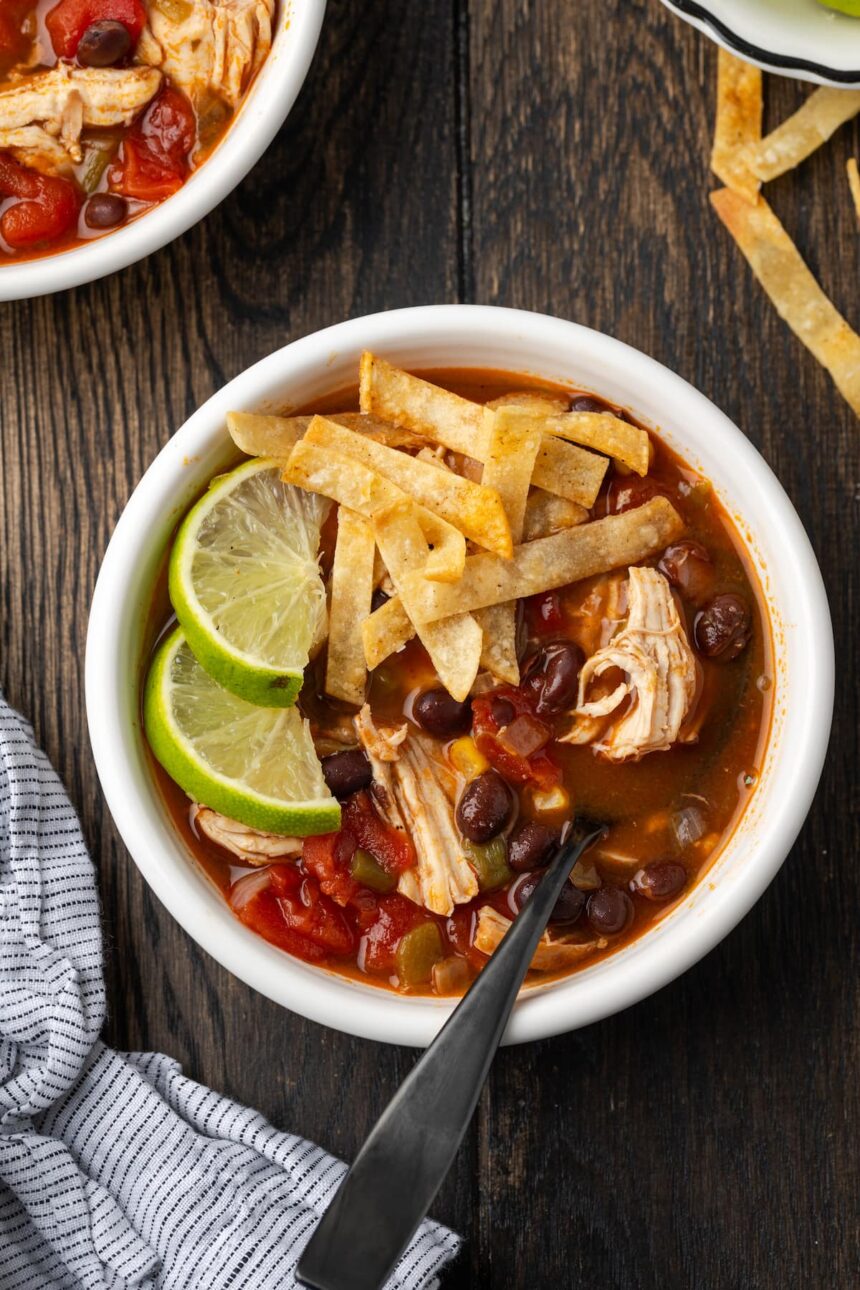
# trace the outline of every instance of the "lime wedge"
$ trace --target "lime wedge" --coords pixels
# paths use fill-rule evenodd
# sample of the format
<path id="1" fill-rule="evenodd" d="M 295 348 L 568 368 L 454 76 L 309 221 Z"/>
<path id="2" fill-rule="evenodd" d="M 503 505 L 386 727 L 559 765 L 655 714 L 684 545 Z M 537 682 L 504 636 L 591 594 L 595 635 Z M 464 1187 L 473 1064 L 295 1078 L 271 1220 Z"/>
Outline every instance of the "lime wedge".
<path id="1" fill-rule="evenodd" d="M 295 701 L 312 647 L 323 638 L 326 627 L 326 599 L 318 563 L 320 529 L 330 504 L 327 500 L 280 482 L 281 465 L 269 459 L 255 459 L 216 479 L 181 524 L 171 554 L 169 572 L 170 598 L 194 655 L 219 684 L 250 703 L 284 708 Z"/>
<path id="2" fill-rule="evenodd" d="M 180 627 L 176 629 L 160 644 L 149 670 L 144 695 L 144 723 L 150 746 L 165 770 L 192 799 L 260 831 L 299 836 L 329 832 L 340 828 L 340 807 L 326 786 L 308 727 L 296 708 L 255 707 L 219 686 L 197 661 Z"/>
<path id="3" fill-rule="evenodd" d="M 860 0 L 820 0 L 825 6 L 851 16 L 860 17 Z"/>

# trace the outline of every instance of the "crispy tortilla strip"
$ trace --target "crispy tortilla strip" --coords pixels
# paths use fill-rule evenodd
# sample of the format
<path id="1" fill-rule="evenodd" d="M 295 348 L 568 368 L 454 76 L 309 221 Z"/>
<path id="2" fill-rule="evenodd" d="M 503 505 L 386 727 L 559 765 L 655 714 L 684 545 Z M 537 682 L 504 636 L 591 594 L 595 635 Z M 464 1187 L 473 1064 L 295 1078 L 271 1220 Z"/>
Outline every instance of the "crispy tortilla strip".
<path id="1" fill-rule="evenodd" d="M 368 518 L 378 511 L 392 505 L 404 497 L 403 492 L 376 472 L 341 454 L 323 449 L 302 439 L 295 445 L 286 462 L 282 475 L 284 481 L 330 498 Z"/>
<path id="2" fill-rule="evenodd" d="M 753 204 L 757 201 L 761 181 L 751 172 L 744 154 L 746 149 L 760 141 L 763 111 L 763 79 L 761 70 L 722 49 L 718 49 L 717 107 L 714 136 L 711 158 L 711 169 L 726 186 Z"/>
<path id="3" fill-rule="evenodd" d="M 754 207 L 729 190 L 723 189 L 711 194 L 711 202 L 780 315 L 831 376 L 840 392 L 856 413 L 860 416 L 860 339 L 823 292 L 773 211 L 763 199 Z"/>
<path id="4" fill-rule="evenodd" d="M 465 701 L 477 673 L 481 654 L 482 632 L 473 616 L 456 608 L 446 621 L 418 627 L 418 634 L 431 659 L 442 684 L 458 702 Z M 375 538 L 396 589 L 400 592 L 405 578 L 417 572 L 425 585 L 442 586 L 427 581 L 420 572 L 426 564 L 428 555 L 427 543 L 415 515 L 415 504 L 409 499 L 405 499 L 374 515 Z M 456 596 L 458 585 L 446 588 Z M 504 564 L 502 557 L 492 556 Z"/>
<path id="5" fill-rule="evenodd" d="M 535 415 L 548 415 L 569 411 L 570 399 L 563 395 L 554 395 L 544 391 L 532 390 L 511 392 L 489 401 L 485 406 L 495 410 L 500 408 L 515 407 Z"/>
<path id="6" fill-rule="evenodd" d="M 860 172 L 856 158 L 852 157 L 847 160 L 846 167 L 848 181 L 857 216 L 860 218 Z"/>
<path id="7" fill-rule="evenodd" d="M 522 537 L 523 541 L 531 541 L 537 538 L 544 537 L 584 522 L 588 519 L 588 511 L 580 505 L 549 493 L 542 489 L 533 488 L 527 500 Z"/>
<path id="8" fill-rule="evenodd" d="M 369 352 L 363 352 L 360 362 L 359 374 L 360 410 L 390 420 L 425 438 L 430 438 L 454 451 L 483 460 L 484 427 L 483 407 L 422 379 L 395 367 L 384 359 Z"/>
<path id="9" fill-rule="evenodd" d="M 230 411 L 226 416 L 227 428 L 236 446 L 249 455 L 286 459 L 297 442 L 303 437 L 314 418 L 310 416 L 274 416 Z M 336 424 L 366 436 L 373 441 L 395 448 L 415 449 L 421 446 L 422 441 L 400 427 L 393 426 L 375 417 L 356 413 L 333 414 L 329 419 Z"/>
<path id="10" fill-rule="evenodd" d="M 552 938 L 546 931 L 538 943 L 530 965 L 532 971 L 559 971 L 609 945 L 607 938 L 601 937 L 586 941 L 574 939 L 576 934 Z M 490 905 L 480 907 L 473 943 L 478 950 L 489 955 L 495 951 L 512 924 L 510 920 Z"/>
<path id="11" fill-rule="evenodd" d="M 485 409 L 485 420 L 488 426 L 488 444 L 483 476 L 484 481 L 497 489 L 505 507 L 514 541 L 521 540 L 532 471 L 543 438 L 540 420 L 519 407 L 508 406 L 495 410 Z M 498 679 L 515 686 L 519 684 L 519 667 L 517 654 L 516 601 L 509 601 L 504 604 L 490 606 L 477 612 L 476 616 L 484 634 L 480 666 Z"/>
<path id="12" fill-rule="evenodd" d="M 328 647 L 325 686 L 325 693 L 358 707 L 365 701 L 366 667 L 361 624 L 369 616 L 373 585 L 375 541 L 372 521 L 345 507 L 340 507 L 338 515 L 338 529 L 331 578 L 331 594 Z"/>
<path id="13" fill-rule="evenodd" d="M 322 417 L 315 417 L 305 436 L 306 442 L 351 458 L 378 473 L 426 508 L 440 516 L 477 544 L 508 557 L 513 549 L 510 530 L 501 499 L 495 489 L 466 480 L 456 474 L 375 442 Z"/>
<path id="14" fill-rule="evenodd" d="M 483 407 L 397 368 L 378 356 L 365 351 L 360 362 L 360 405 L 362 410 L 404 426 L 412 432 L 475 460 L 485 461 L 487 450 L 487 425 Z M 593 505 L 607 466 L 605 461 L 575 445 L 551 436 L 545 436 L 536 460 L 532 483 L 586 507 Z"/>
<path id="15" fill-rule="evenodd" d="M 465 567 L 466 551 L 466 541 L 462 532 L 430 510 L 419 509 L 418 518 L 423 533 L 432 548 L 427 561 L 425 576 L 436 581 L 454 583 L 461 578 Z"/>
<path id="16" fill-rule="evenodd" d="M 535 485 L 587 508 L 593 507 L 609 463 L 606 459 L 553 435 L 549 434 L 544 436 L 535 464 L 532 481 Z"/>
<path id="17" fill-rule="evenodd" d="M 487 445 L 483 474 L 483 482 L 498 493 L 506 515 L 513 542 L 520 542 L 527 500 L 534 466 L 542 440 L 542 422 L 517 408 L 505 408 L 495 412 L 486 408 L 485 417 L 488 426 Z"/>
<path id="18" fill-rule="evenodd" d="M 798 165 L 831 137 L 839 127 L 860 111 L 860 91 L 821 87 L 810 94 L 801 107 L 773 131 L 747 150 L 745 160 L 753 174 L 766 183 Z"/>
<path id="19" fill-rule="evenodd" d="M 465 542 L 463 535 L 440 517 L 424 510 L 399 488 L 374 470 L 357 460 L 313 443 L 306 436 L 297 443 L 285 464 L 282 478 L 305 489 L 328 497 L 368 518 L 372 518 L 378 511 L 405 499 L 414 510 L 419 519 L 432 534 L 435 545 L 432 553 L 428 550 L 428 577 L 451 582 L 461 577 L 465 559 Z"/>
<path id="20" fill-rule="evenodd" d="M 427 581 L 418 571 L 403 578 L 398 589 L 410 618 L 417 625 L 552 589 L 626 565 L 636 564 L 660 551 L 683 531 L 684 523 L 667 498 L 659 495 L 636 509 L 584 524 L 551 536 L 517 546 L 510 562 L 485 552 L 467 558 L 463 579 L 454 587 Z"/>
<path id="21" fill-rule="evenodd" d="M 611 413 L 593 412 L 569 412 L 536 418 L 523 417 L 523 421 L 531 419 L 547 435 L 553 435 L 591 449 L 621 462 L 643 477 L 648 472 L 650 456 L 649 436 L 645 430 L 622 420 Z M 606 469 L 606 463 L 602 463 L 598 485 L 599 490 Z M 502 410 L 497 416 L 513 415 Z"/>
<path id="22" fill-rule="evenodd" d="M 415 634 L 415 629 L 405 610 L 399 597 L 395 596 L 369 615 L 361 624 L 361 633 L 367 669 L 372 670 L 393 653 L 398 652 Z"/>
<path id="23" fill-rule="evenodd" d="M 474 616 L 482 630 L 483 640 L 480 662 L 480 669 L 491 673 L 494 678 L 514 686 L 519 686 L 520 674 L 517 653 L 517 629 L 516 602 L 512 601 L 475 610 Z"/>

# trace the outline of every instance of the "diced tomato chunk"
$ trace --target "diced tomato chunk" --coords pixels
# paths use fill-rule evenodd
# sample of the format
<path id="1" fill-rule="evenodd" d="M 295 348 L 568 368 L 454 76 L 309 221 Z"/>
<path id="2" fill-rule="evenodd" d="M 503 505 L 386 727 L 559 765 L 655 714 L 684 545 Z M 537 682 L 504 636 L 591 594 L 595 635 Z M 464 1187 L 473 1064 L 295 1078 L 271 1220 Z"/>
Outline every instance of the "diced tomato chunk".
<path id="1" fill-rule="evenodd" d="M 350 875 L 349 864 L 355 849 L 355 841 L 345 830 L 333 833 L 306 837 L 303 842 L 302 859 L 304 868 L 318 880 L 323 893 L 331 898 L 339 905 L 345 907 L 353 901 L 359 890 L 359 885 Z"/>
<path id="2" fill-rule="evenodd" d="M 112 189 L 139 200 L 155 202 L 170 196 L 181 188 L 189 172 L 188 157 L 194 147 L 196 139 L 196 118 L 189 100 L 175 88 L 167 86 L 154 98 L 141 117 L 131 128 L 124 139 L 119 159 L 109 171 L 109 184 Z"/>
<path id="3" fill-rule="evenodd" d="M 388 975 L 394 973 L 396 949 L 401 939 L 408 931 L 429 919 L 426 911 L 396 892 L 379 898 L 376 916 L 362 936 L 359 960 L 362 970 L 373 974 Z"/>
<path id="4" fill-rule="evenodd" d="M 562 771 L 549 752 L 542 748 L 527 758 L 505 746 L 498 736 L 501 727 L 494 714 L 494 700 L 502 699 L 507 701 L 517 717 L 525 715 L 533 716 L 534 697 L 523 689 L 505 686 L 473 699 L 473 735 L 476 745 L 495 769 L 507 779 L 516 783 L 533 783 L 543 790 L 554 787 L 562 782 Z"/>
<path id="5" fill-rule="evenodd" d="M 323 893 L 314 878 L 303 876 L 294 866 L 272 866 L 272 888 L 276 895 L 278 908 L 287 927 L 333 955 L 348 955 L 356 949 L 354 933 L 344 913 Z"/>
<path id="6" fill-rule="evenodd" d="M 17 199 L 5 210 L 0 221 L 0 234 L 9 246 L 18 249 L 57 239 L 76 222 L 80 204 L 78 190 L 72 181 L 60 177 L 48 176 L 22 166 L 8 153 L 0 152 L 0 197 Z"/>
<path id="7" fill-rule="evenodd" d="M 235 914 L 245 925 L 271 943 L 301 959 L 310 962 L 321 962 L 328 956 L 325 947 L 298 933 L 287 925 L 279 904 L 279 899 L 272 882 L 271 869 L 263 869 L 241 878 L 231 889 L 230 904 Z"/>
<path id="8" fill-rule="evenodd" d="M 415 865 L 415 854 L 413 844 L 404 831 L 391 827 L 376 814 L 369 793 L 361 792 L 352 796 L 345 805 L 343 811 L 344 826 L 355 839 L 358 846 L 369 852 L 386 872 L 396 875 Z"/>
<path id="9" fill-rule="evenodd" d="M 76 56 L 79 43 L 85 31 L 93 23 L 108 20 L 120 22 L 128 29 L 134 46 L 139 38 L 146 21 L 146 12 L 141 0 L 62 0 L 46 14 L 45 24 L 57 57 L 70 59 Z"/>

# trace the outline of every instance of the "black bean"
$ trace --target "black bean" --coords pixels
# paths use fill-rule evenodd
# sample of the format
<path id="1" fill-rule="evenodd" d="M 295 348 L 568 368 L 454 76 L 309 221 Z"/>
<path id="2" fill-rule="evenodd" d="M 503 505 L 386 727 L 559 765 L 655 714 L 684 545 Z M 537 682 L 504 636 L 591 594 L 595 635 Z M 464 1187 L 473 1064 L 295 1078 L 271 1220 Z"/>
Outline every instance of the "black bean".
<path id="1" fill-rule="evenodd" d="M 89 198 L 84 207 L 84 216 L 87 226 L 94 229 L 105 229 L 114 227 L 122 222 L 126 217 L 128 209 L 126 199 L 117 194 L 107 193 L 96 193 Z"/>
<path id="2" fill-rule="evenodd" d="M 709 658 L 727 661 L 735 659 L 745 648 L 752 636 L 752 622 L 749 608 L 742 598 L 734 594 L 727 593 L 715 597 L 696 618 L 694 626 L 694 635 L 696 646 L 702 654 Z"/>
<path id="3" fill-rule="evenodd" d="M 471 781 L 461 796 L 456 809 L 457 823 L 463 835 L 471 841 L 479 843 L 487 842 L 501 832 L 510 818 L 513 807 L 513 798 L 510 790 L 500 775 L 494 771 L 486 771 Z"/>
<path id="4" fill-rule="evenodd" d="M 412 715 L 417 724 L 429 733 L 440 739 L 451 738 L 467 733 L 471 725 L 471 703 L 469 699 L 459 703 L 442 686 L 422 692 L 417 696 L 412 705 Z"/>
<path id="5" fill-rule="evenodd" d="M 620 514 L 644 505 L 658 495 L 665 495 L 664 489 L 655 481 L 649 477 L 613 477 L 606 495 L 607 514 Z"/>
<path id="6" fill-rule="evenodd" d="M 107 19 L 95 22 L 86 28 L 77 46 L 77 59 L 82 66 L 102 68 L 115 65 L 128 54 L 131 46 L 131 32 L 122 22 Z"/>
<path id="7" fill-rule="evenodd" d="M 554 923 L 573 923 L 579 918 L 586 903 L 586 895 L 577 889 L 568 881 L 563 887 L 548 921 Z M 511 886 L 509 894 L 509 902 L 517 914 L 523 908 L 539 884 L 543 875 L 539 872 L 527 875 Z"/>
<path id="8" fill-rule="evenodd" d="M 586 911 L 588 920 L 594 930 L 601 934 L 617 934 L 625 928 L 631 917 L 633 909 L 632 902 L 628 894 L 618 887 L 604 886 L 591 894 L 588 898 Z"/>
<path id="9" fill-rule="evenodd" d="M 543 646 L 533 658 L 529 666 L 524 687 L 537 697 L 536 712 L 539 716 L 555 715 L 568 709 L 576 700 L 579 673 L 583 663 L 583 653 L 573 641 L 559 641 Z"/>
<path id="10" fill-rule="evenodd" d="M 568 880 L 563 887 L 549 919 L 549 923 L 568 923 L 575 922 L 580 916 L 586 903 L 586 893 L 580 890 Z"/>
<path id="11" fill-rule="evenodd" d="M 342 799 L 370 786 L 372 779 L 372 767 L 365 753 L 359 748 L 331 754 L 323 758 L 321 762 L 323 776 L 328 787 L 335 797 Z"/>
<path id="12" fill-rule="evenodd" d="M 671 899 L 682 890 L 687 880 L 687 874 L 683 865 L 673 862 L 652 862 L 639 869 L 631 881 L 631 889 L 654 903 Z"/>
<path id="13" fill-rule="evenodd" d="M 570 404 L 570 410 L 573 412 L 588 412 L 605 413 L 611 411 L 607 404 L 600 400 L 591 396 L 581 395 L 577 395 L 572 398 Z"/>
<path id="14" fill-rule="evenodd" d="M 516 872 L 529 872 L 542 867 L 548 862 L 550 849 L 558 839 L 558 835 L 536 821 L 522 821 L 515 829 L 510 839 L 508 849 L 508 865 Z"/>
<path id="15" fill-rule="evenodd" d="M 710 555 L 706 547 L 698 541 L 687 539 L 671 545 L 667 548 L 660 559 L 658 567 L 672 585 L 693 601 L 701 601 L 710 592 L 713 581 L 714 571 Z"/>
<path id="16" fill-rule="evenodd" d="M 389 595 L 380 588 L 376 588 L 373 592 L 371 602 L 371 611 L 374 612 L 387 603 L 390 599 Z"/>

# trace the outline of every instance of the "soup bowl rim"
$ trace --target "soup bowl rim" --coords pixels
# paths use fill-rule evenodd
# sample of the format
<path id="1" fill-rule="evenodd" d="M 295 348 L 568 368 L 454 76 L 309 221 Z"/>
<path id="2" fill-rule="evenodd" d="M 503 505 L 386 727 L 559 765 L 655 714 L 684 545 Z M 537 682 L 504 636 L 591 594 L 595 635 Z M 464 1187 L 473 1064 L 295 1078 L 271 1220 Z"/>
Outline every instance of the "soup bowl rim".
<path id="1" fill-rule="evenodd" d="M 715 485 L 744 537 L 762 586 L 775 635 L 773 725 L 756 788 L 736 830 L 705 877 L 651 929 L 627 947 L 571 975 L 524 991 L 515 1008 L 504 1042 L 522 1042 L 565 1032 L 616 1013 L 669 983 L 719 943 L 755 903 L 787 857 L 809 809 L 824 761 L 833 702 L 833 642 L 828 606 L 819 568 L 803 526 L 775 475 L 739 429 L 703 395 L 662 365 L 624 343 L 575 323 L 541 314 L 484 306 L 437 305 L 390 311 L 340 323 L 294 341 L 245 370 L 205 402 L 169 440 L 139 482 L 120 517 L 102 563 L 91 608 L 85 667 L 87 713 L 94 758 L 108 806 L 129 852 L 151 889 L 195 941 L 239 979 L 297 1013 L 334 1028 L 376 1040 L 420 1046 L 427 1045 L 452 1010 L 452 1000 L 402 995 L 304 964 L 265 942 L 240 924 L 191 858 L 170 817 L 155 781 L 140 722 L 141 651 L 153 583 L 171 533 L 187 506 L 230 456 L 224 416 L 229 409 L 272 411 L 344 387 L 362 349 L 370 348 L 415 369 L 493 367 L 586 388 L 631 409 L 695 465 L 710 461 Z"/>

